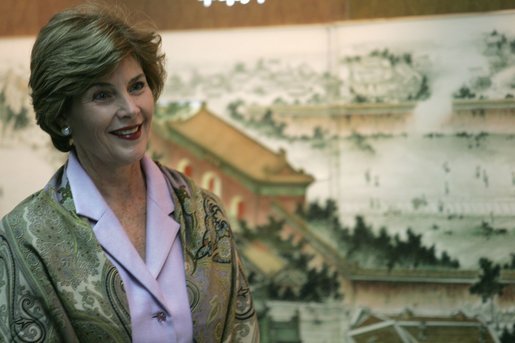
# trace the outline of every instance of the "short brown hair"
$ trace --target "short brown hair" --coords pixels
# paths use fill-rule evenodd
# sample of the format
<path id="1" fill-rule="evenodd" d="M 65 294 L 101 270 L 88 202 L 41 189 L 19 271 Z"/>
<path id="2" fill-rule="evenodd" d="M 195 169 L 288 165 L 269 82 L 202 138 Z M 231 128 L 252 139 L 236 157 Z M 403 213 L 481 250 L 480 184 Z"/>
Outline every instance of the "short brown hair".
<path id="1" fill-rule="evenodd" d="M 73 97 L 83 94 L 95 81 L 113 71 L 126 56 L 132 56 L 139 62 L 146 77 L 156 102 L 159 97 L 165 80 L 164 55 L 161 51 L 161 38 L 154 28 L 131 25 L 127 14 L 121 15 L 116 13 L 127 13 L 123 10 L 110 8 L 98 3 L 89 3 L 68 9 L 53 16 L 46 26 L 41 29 L 32 50 L 30 67 L 31 71 L 29 83 L 33 105 L 38 125 L 51 136 L 52 142 L 57 149 L 64 152 L 71 150 L 71 139 L 60 132 L 65 113 Z"/>

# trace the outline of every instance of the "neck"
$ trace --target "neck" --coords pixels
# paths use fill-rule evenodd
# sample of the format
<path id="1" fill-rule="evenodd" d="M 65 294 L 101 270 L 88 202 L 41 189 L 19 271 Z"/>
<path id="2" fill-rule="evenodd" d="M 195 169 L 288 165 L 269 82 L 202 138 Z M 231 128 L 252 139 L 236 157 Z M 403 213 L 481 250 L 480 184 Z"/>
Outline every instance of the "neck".
<path id="1" fill-rule="evenodd" d="M 141 161 L 137 161 L 129 165 L 121 166 L 116 166 L 97 163 L 88 163 L 89 161 L 78 158 L 85 170 L 91 178 L 104 199 L 119 221 L 136 250 L 144 261 L 146 256 L 146 182 L 144 173 L 141 165 Z"/>
<path id="2" fill-rule="evenodd" d="M 122 168 L 118 168 L 115 170 L 107 170 L 106 172 L 92 176 L 93 181 L 104 198 L 110 203 L 113 201 L 119 203 L 127 201 L 133 201 L 136 197 L 140 197 L 146 195 L 146 188 L 145 177 L 139 162 L 138 164 Z"/>
<path id="3" fill-rule="evenodd" d="M 79 158 L 82 166 L 90 177 L 101 194 L 109 204 L 129 202 L 136 199 L 146 196 L 146 182 L 142 168 L 140 160 L 130 165 L 120 166 L 95 165 L 86 163 Z"/>

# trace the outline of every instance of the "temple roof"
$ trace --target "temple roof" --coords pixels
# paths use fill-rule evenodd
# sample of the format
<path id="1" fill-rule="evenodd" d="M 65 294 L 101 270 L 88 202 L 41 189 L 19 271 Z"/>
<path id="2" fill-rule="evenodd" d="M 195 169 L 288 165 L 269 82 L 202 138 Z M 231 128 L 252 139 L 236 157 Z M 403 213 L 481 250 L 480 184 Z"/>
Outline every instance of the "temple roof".
<path id="1" fill-rule="evenodd" d="M 240 172 L 257 181 L 269 183 L 290 184 L 307 186 L 315 179 L 303 171 L 294 169 L 287 161 L 286 153 L 283 149 L 276 153 L 209 111 L 204 105 L 198 112 L 189 118 L 168 120 L 164 124 L 168 128 L 170 136 L 178 134 L 193 144 L 208 152 L 219 160 L 231 166 Z"/>
<path id="2" fill-rule="evenodd" d="M 349 335 L 355 343 L 378 342 L 403 342 L 407 343 L 420 342 L 486 342 L 497 342 L 494 332 L 484 323 L 477 318 L 468 317 L 461 312 L 450 316 L 419 316 L 407 311 L 401 314 L 392 316 L 371 313 L 367 310 L 361 310 L 353 321 Z"/>

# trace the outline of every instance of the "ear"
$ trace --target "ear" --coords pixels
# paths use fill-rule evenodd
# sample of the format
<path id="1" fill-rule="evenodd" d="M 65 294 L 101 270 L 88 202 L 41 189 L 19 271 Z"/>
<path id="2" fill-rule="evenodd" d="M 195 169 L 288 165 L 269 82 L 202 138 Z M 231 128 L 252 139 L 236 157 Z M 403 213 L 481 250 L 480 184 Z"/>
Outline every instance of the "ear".
<path id="1" fill-rule="evenodd" d="M 69 121 L 68 123 L 67 116 L 65 115 L 60 115 L 60 116 L 56 118 L 56 122 L 59 128 L 62 128 L 66 126 L 69 126 Z"/>

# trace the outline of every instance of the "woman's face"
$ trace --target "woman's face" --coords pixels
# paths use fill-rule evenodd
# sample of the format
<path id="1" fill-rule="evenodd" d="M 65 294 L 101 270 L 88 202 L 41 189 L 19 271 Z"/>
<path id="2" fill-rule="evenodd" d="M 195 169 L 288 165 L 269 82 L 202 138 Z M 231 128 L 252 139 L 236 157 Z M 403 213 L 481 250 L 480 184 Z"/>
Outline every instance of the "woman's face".
<path id="1" fill-rule="evenodd" d="M 109 167 L 114 168 L 126 166 L 139 162 L 146 150 L 154 107 L 153 95 L 140 65 L 133 57 L 127 57 L 118 66 L 113 73 L 100 79 L 82 95 L 73 99 L 67 119 L 67 123 L 72 130 L 72 138 L 80 161 L 84 168 L 89 171 L 100 168 Z"/>

